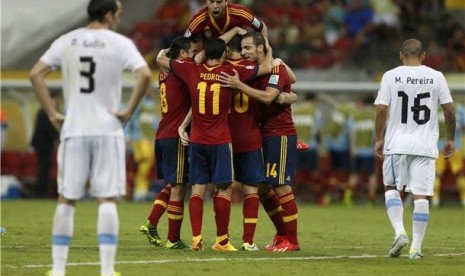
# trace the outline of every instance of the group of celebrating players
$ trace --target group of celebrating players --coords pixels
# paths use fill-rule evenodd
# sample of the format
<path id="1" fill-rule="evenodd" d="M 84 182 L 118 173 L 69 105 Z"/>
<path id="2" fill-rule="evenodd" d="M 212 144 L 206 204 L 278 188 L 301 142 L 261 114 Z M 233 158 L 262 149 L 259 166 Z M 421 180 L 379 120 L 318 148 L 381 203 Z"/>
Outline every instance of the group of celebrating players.
<path id="1" fill-rule="evenodd" d="M 290 105 L 298 98 L 291 90 L 291 85 L 295 80 L 295 76 L 290 68 L 279 59 L 273 59 L 272 50 L 268 43 L 266 25 L 252 14 L 246 7 L 223 0 L 208 0 L 206 7 L 193 16 L 185 34 L 174 39 L 169 49 L 161 50 L 156 60 L 161 69 L 159 76 L 159 89 L 162 117 L 156 133 L 155 146 L 158 176 L 168 184 L 157 197 L 147 221 L 139 228 L 155 246 L 164 246 L 156 228 L 161 215 L 167 210 L 168 218 L 168 235 L 165 247 L 175 249 L 191 248 L 195 250 L 203 250 L 202 224 L 204 200 L 208 184 L 214 184 L 213 202 L 216 226 L 216 240 L 211 249 L 222 251 L 237 251 L 230 241 L 228 230 L 230 218 L 232 185 L 234 181 L 243 185 L 243 233 L 241 250 L 256 251 L 260 249 L 254 242 L 254 237 L 260 201 L 276 228 L 276 233 L 271 244 L 264 248 L 269 251 L 300 251 L 297 235 L 297 207 L 292 190 L 297 159 L 297 139 Z M 183 216 L 186 183 L 190 183 L 192 189 L 188 207 L 192 234 L 192 245 L 187 244 L 179 237 Z"/>

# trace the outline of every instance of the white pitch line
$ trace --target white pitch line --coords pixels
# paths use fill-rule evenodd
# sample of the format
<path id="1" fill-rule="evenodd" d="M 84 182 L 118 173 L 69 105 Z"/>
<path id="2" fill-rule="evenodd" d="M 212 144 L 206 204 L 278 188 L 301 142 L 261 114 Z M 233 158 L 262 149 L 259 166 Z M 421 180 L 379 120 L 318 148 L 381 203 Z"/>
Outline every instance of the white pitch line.
<path id="1" fill-rule="evenodd" d="M 277 260 L 282 261 L 294 261 L 317 260 L 344 259 L 346 258 L 351 259 L 383 258 L 388 258 L 388 255 L 377 255 L 361 254 L 363 255 L 350 256 L 346 256 L 342 255 L 338 256 L 324 256 L 280 257 L 261 257 L 255 258 L 251 257 L 243 258 L 198 258 L 176 259 L 168 259 L 140 261 L 118 261 L 114 264 L 152 264 L 175 263 L 204 262 L 218 262 L 235 261 L 248 262 Z M 71 262 L 66 264 L 69 266 L 100 266 L 100 262 Z M 42 268 L 51 267 L 50 263 L 46 265 L 38 264 L 30 264 L 32 265 L 16 266 L 8 266 L 11 268 Z M 430 255 L 436 257 L 442 257 L 461 256 L 465 255 L 465 252 L 461 253 L 441 254 L 436 254 Z"/>

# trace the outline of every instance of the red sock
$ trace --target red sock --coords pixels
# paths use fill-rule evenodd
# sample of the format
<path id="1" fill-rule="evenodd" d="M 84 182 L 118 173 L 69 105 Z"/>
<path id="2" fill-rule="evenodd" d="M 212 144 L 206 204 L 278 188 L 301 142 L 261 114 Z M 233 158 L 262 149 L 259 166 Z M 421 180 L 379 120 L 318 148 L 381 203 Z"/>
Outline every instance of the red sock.
<path id="1" fill-rule="evenodd" d="M 167 207 L 168 221 L 168 240 L 171 242 L 177 242 L 180 238 L 180 232 L 183 219 L 184 207 L 184 201 L 169 201 L 168 208 Z"/>
<path id="2" fill-rule="evenodd" d="M 281 196 L 280 199 L 281 205 L 283 209 L 283 219 L 285 226 L 286 231 L 287 229 L 287 237 L 290 243 L 298 245 L 297 230 L 297 214 L 298 212 L 293 193 L 289 193 Z"/>
<path id="3" fill-rule="evenodd" d="M 157 226 L 161 216 L 162 216 L 166 209 L 171 193 L 171 187 L 167 186 L 159 193 L 155 200 L 150 214 L 148 218 L 148 219 L 152 225 Z"/>
<path id="4" fill-rule="evenodd" d="M 230 218 L 231 206 L 231 201 L 230 197 L 224 195 L 218 194 L 214 199 L 214 203 L 215 219 L 217 230 L 217 237 L 221 239 L 220 244 L 223 245 L 227 244 L 229 240 L 228 237 L 228 230 Z"/>
<path id="5" fill-rule="evenodd" d="M 244 217 L 243 226 L 243 241 L 253 245 L 253 240 L 257 223 L 258 217 L 258 211 L 260 202 L 257 194 L 253 194 L 249 194 L 244 196 L 243 209 L 243 219 Z"/>
<path id="6" fill-rule="evenodd" d="M 194 237 L 201 235 L 202 226 L 203 214 L 203 199 L 200 195 L 196 194 L 192 194 L 190 198 L 189 203 L 189 210 L 192 235 Z"/>
<path id="7" fill-rule="evenodd" d="M 277 231 L 277 235 L 281 236 L 285 236 L 286 234 L 285 223 L 284 225 L 283 219 L 282 208 L 279 201 L 279 197 L 275 194 L 273 190 L 270 189 L 266 194 L 262 195 L 260 195 L 260 200 L 265 210 L 272 221 Z"/>

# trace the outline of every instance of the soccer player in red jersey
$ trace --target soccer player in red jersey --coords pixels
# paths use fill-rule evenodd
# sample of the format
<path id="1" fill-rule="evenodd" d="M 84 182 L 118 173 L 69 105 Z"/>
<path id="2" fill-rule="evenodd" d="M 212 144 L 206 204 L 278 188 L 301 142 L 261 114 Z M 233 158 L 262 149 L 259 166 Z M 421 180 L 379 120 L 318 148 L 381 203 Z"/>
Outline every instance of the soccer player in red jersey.
<path id="1" fill-rule="evenodd" d="M 265 103 L 261 109 L 261 131 L 263 138 L 263 147 L 265 163 L 266 179 L 267 185 L 260 185 L 259 190 L 260 198 L 267 212 L 277 229 L 277 233 L 272 244 L 265 248 L 270 251 L 293 251 L 300 250 L 297 237 L 297 208 L 292 190 L 292 186 L 295 174 L 297 153 L 296 148 L 296 132 L 294 127 L 290 105 L 281 105 L 276 102 L 286 93 L 290 93 L 291 82 L 285 65 L 278 65 L 273 67 L 271 75 L 257 79 L 253 86 L 261 89 L 255 89 L 242 82 L 236 76 L 227 76 L 225 72 L 220 79 L 224 85 L 238 89 L 253 98 Z M 250 32 L 245 35 L 242 41 L 242 55 L 253 60 L 259 54 L 257 46 L 263 38 L 257 33 Z M 279 203 L 276 202 L 276 193 L 279 197 Z"/>
<path id="2" fill-rule="evenodd" d="M 161 67 L 169 68 L 172 73 L 180 78 L 188 87 L 191 101 L 192 115 L 192 121 L 189 152 L 190 159 L 189 168 L 189 181 L 192 185 L 192 193 L 189 203 L 189 208 L 193 240 L 193 250 L 203 250 L 201 230 L 203 217 L 203 200 L 208 183 L 215 184 L 218 193 L 214 200 L 215 219 L 217 228 L 217 236 L 213 249 L 221 251 L 237 251 L 230 242 L 228 230 L 231 206 L 231 184 L 233 180 L 233 173 L 231 137 L 228 119 L 230 107 L 233 99 L 233 89 L 221 86 L 218 80 L 221 72 L 226 72 L 233 74 L 232 66 L 222 64 L 226 56 L 226 44 L 221 38 L 213 38 L 206 41 L 205 46 L 206 61 L 201 64 L 172 60 L 163 55 L 163 49 L 157 58 L 157 62 Z M 240 79 L 244 81 L 255 78 L 258 71 L 257 66 L 236 66 Z"/>
<path id="3" fill-rule="evenodd" d="M 248 28 L 249 27 L 256 31 L 261 32 L 267 38 L 267 27 L 263 22 L 256 18 L 254 14 L 247 8 L 242 5 L 230 3 L 229 0 L 207 0 L 207 6 L 202 9 L 192 17 L 188 25 L 188 28 L 185 33 L 186 38 L 192 35 L 201 34 L 206 39 L 214 37 L 218 37 L 226 32 L 236 26 L 244 28 Z"/>
<path id="4" fill-rule="evenodd" d="M 156 246 L 162 246 L 162 242 L 158 234 L 157 225 L 160 218 L 166 209 L 168 209 L 168 236 L 165 247 L 172 249 L 182 249 L 190 247 L 180 239 L 180 231 L 183 218 L 184 208 L 185 184 L 188 180 L 187 175 L 188 163 L 187 150 L 182 144 L 179 138 L 178 129 L 188 112 L 190 107 L 190 102 L 186 85 L 177 77 L 164 70 L 160 70 L 159 77 L 159 92 L 162 117 L 156 133 L 155 150 L 158 178 L 163 180 L 167 185 L 159 194 L 155 200 L 150 214 L 146 223 L 140 226 L 140 232 L 146 235 L 150 243 Z M 198 52 L 199 48 L 195 41 L 182 36 L 173 39 L 168 56 L 172 59 L 177 60 L 192 61 L 193 56 Z"/>

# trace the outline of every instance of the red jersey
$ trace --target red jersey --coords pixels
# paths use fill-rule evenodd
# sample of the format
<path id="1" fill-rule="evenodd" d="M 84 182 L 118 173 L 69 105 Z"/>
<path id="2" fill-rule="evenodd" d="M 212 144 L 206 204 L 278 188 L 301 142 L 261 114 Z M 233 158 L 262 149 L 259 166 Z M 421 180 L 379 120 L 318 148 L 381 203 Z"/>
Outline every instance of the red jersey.
<path id="1" fill-rule="evenodd" d="M 234 73 L 231 66 L 227 65 L 217 65 L 210 67 L 205 64 L 198 64 L 174 60 L 170 60 L 170 67 L 173 73 L 178 76 L 187 84 L 191 100 L 192 113 L 193 119 L 191 127 L 190 139 L 193 143 L 214 145 L 227 143 L 231 143 L 231 138 L 228 119 L 234 91 L 226 87 L 222 87 L 218 79 L 221 71 L 233 75 Z M 241 80 L 246 81 L 255 77 L 257 73 L 257 67 L 249 66 L 238 66 L 234 67 L 238 72 Z"/>
<path id="2" fill-rule="evenodd" d="M 237 4 L 228 3 L 221 19 L 217 20 L 210 14 L 207 7 L 205 7 L 192 17 L 189 23 L 188 28 L 185 33 L 186 37 L 197 34 L 202 33 L 204 38 L 207 39 L 213 37 L 218 37 L 230 30 L 234 27 L 237 26 L 244 28 L 250 27 L 256 31 L 260 32 L 263 27 L 263 22 L 256 18 L 254 14 L 247 8 L 241 5 Z"/>
<path id="3" fill-rule="evenodd" d="M 261 104 L 261 132 L 263 137 L 275 136 L 296 135 L 296 132 L 292 118 L 292 111 L 290 105 L 283 105 L 275 103 L 271 103 L 270 105 Z M 280 65 L 278 66 L 274 66 L 270 75 L 258 79 L 253 85 L 258 89 L 265 90 L 265 88 L 269 86 L 275 88 L 284 93 L 289 93 L 291 90 L 291 85 L 285 66 Z"/>
<path id="4" fill-rule="evenodd" d="M 181 79 L 174 75 L 161 70 L 160 69 L 159 78 L 159 92 L 161 111 L 162 117 L 156 132 L 156 138 L 179 138 L 178 129 L 187 114 L 190 107 L 190 100 L 187 87 Z"/>
<path id="5" fill-rule="evenodd" d="M 234 94 L 233 104 L 229 118 L 233 149 L 233 153 L 240 153 L 253 151 L 261 148 L 262 145 L 261 140 L 261 136 L 259 124 L 259 116 L 260 112 L 258 102 L 247 95 L 237 90 Z M 258 67 L 256 63 L 245 59 L 232 60 L 230 59 L 225 62 L 226 64 L 230 64 L 234 66 L 240 65 L 247 66 L 256 66 Z"/>

